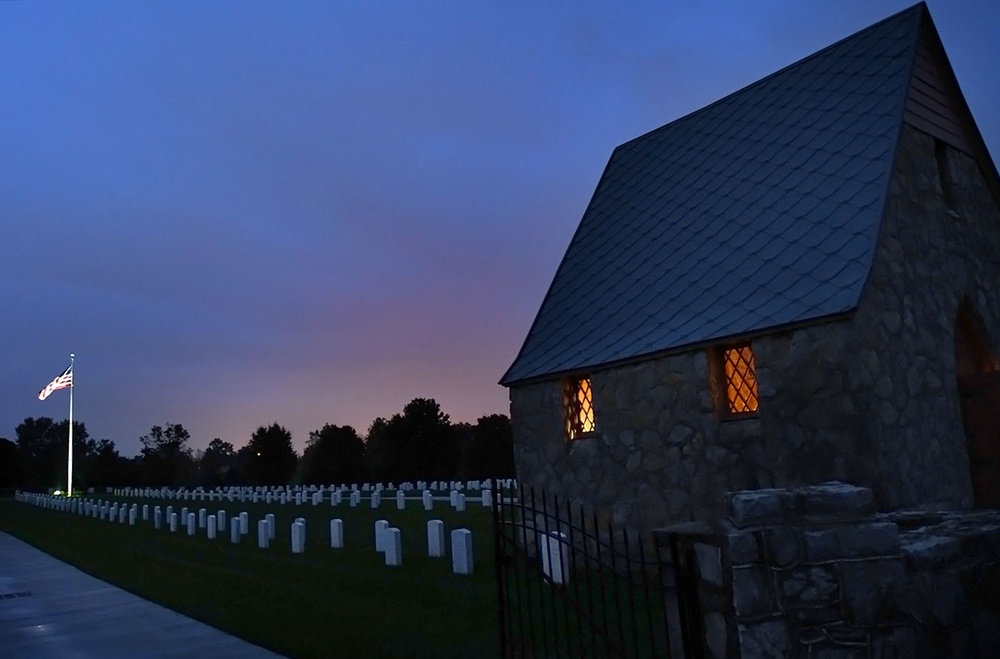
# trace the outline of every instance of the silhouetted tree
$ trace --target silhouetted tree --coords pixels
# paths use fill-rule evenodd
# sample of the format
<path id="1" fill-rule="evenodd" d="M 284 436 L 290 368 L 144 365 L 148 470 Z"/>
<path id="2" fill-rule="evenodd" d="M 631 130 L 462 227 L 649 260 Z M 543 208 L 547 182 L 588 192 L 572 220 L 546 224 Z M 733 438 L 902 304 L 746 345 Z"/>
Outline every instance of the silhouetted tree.
<path id="1" fill-rule="evenodd" d="M 207 487 L 215 487 L 229 483 L 230 473 L 235 465 L 236 452 L 232 444 L 224 441 L 219 438 L 214 438 L 202 454 L 199 461 L 202 478 L 202 484 Z"/>
<path id="2" fill-rule="evenodd" d="M 459 446 L 456 433 L 449 420 L 448 415 L 442 412 L 438 403 L 432 399 L 416 398 L 406 405 L 402 414 L 393 415 L 387 422 L 377 419 L 369 433 L 369 445 L 373 478 L 395 482 L 453 478 L 457 476 L 459 464 Z"/>
<path id="3" fill-rule="evenodd" d="M 137 484 L 141 476 L 134 461 L 120 455 L 114 443 L 107 438 L 93 443 L 93 447 L 88 456 L 82 475 L 83 484 L 90 487 L 128 486 Z"/>
<path id="4" fill-rule="evenodd" d="M 259 427 L 253 434 L 250 441 L 242 452 L 244 476 L 247 483 L 258 485 L 281 485 L 289 483 L 296 466 L 298 457 L 292 445 L 292 438 L 289 431 L 276 423 L 271 425 Z"/>
<path id="5" fill-rule="evenodd" d="M 22 486 L 24 476 L 23 461 L 20 452 L 16 443 L 4 438 L 0 438 L 0 488 L 17 488 Z"/>
<path id="6" fill-rule="evenodd" d="M 464 480 L 475 478 L 475 475 L 470 473 L 468 466 L 469 452 L 469 448 L 474 436 L 474 426 L 466 422 L 457 422 L 452 425 L 457 446 L 458 458 L 458 465 L 456 478 Z"/>
<path id="7" fill-rule="evenodd" d="M 411 467 L 405 475 L 405 480 L 428 479 L 452 479 L 457 477 L 460 458 L 460 448 L 457 435 L 450 422 L 449 416 L 441 411 L 439 404 L 435 400 L 418 398 L 413 400 L 404 407 L 402 418 L 405 435 L 406 433 L 409 459 L 407 465 Z"/>
<path id="8" fill-rule="evenodd" d="M 24 487 L 34 489 L 66 489 L 68 431 L 69 427 L 68 419 L 56 423 L 50 417 L 28 417 L 15 428 L 18 449 L 21 455 L 24 472 Z M 83 465 L 88 457 L 88 452 L 93 446 L 83 422 L 73 421 L 74 435 L 74 490 L 83 483 L 77 481 L 77 465 Z"/>
<path id="9" fill-rule="evenodd" d="M 397 449 L 389 444 L 390 438 L 387 433 L 388 421 L 381 417 L 377 417 L 368 428 L 365 439 L 365 452 L 367 459 L 370 478 L 377 481 L 389 481 L 391 478 L 390 474 L 396 470 L 396 464 L 401 458 Z"/>
<path id="10" fill-rule="evenodd" d="M 501 413 L 480 417 L 472 430 L 472 437 L 464 446 L 464 477 L 476 479 L 495 478 L 513 478 L 515 474 L 513 451 L 512 426 L 509 418 Z"/>
<path id="11" fill-rule="evenodd" d="M 309 484 L 336 484 L 358 482 L 367 480 L 367 466 L 365 458 L 365 443 L 353 427 L 325 424 L 322 428 L 311 432 L 307 447 L 300 462 L 299 481 Z"/>
<path id="12" fill-rule="evenodd" d="M 146 484 L 156 487 L 161 486 L 174 486 L 190 484 L 194 466 L 192 452 L 187 443 L 190 438 L 188 431 L 180 424 L 168 424 L 164 427 L 153 425 L 149 434 L 140 437 L 141 448 L 142 469 Z"/>

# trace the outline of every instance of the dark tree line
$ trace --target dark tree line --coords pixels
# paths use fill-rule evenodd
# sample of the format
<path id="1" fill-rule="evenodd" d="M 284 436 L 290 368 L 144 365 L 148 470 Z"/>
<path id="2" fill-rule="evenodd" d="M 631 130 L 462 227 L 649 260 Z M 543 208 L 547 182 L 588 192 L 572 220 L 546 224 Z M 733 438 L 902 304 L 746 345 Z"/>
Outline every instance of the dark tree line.
<path id="1" fill-rule="evenodd" d="M 389 419 L 376 418 L 363 437 L 352 427 L 327 424 L 311 433 L 302 456 L 295 451 L 290 431 L 277 423 L 257 428 L 242 449 L 215 437 L 204 451 L 193 451 L 189 445 L 190 433 L 180 424 L 155 425 L 140 438 L 141 454 L 131 459 L 120 455 L 111 439 L 91 440 L 84 424 L 74 420 L 74 491 L 87 487 L 132 486 L 212 487 L 234 485 L 326 484 L 372 481 L 395 482 L 425 480 L 479 479 L 514 476 L 511 423 L 505 415 L 482 416 L 475 424 L 453 424 L 435 400 L 416 398 Z M 15 443 L 0 437 L 0 488 L 64 489 L 66 481 L 66 445 L 69 422 L 29 417 L 17 426 Z"/>

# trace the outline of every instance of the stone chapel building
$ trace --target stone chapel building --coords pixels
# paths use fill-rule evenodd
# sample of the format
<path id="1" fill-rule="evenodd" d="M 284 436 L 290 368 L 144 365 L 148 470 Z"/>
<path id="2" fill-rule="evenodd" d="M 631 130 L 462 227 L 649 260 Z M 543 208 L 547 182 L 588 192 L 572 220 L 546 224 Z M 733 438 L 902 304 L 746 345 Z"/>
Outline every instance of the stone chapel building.
<path id="1" fill-rule="evenodd" d="M 1000 178 L 962 94 L 926 6 L 922 2 L 684 117 L 616 147 L 516 359 L 500 382 L 509 388 L 519 480 L 582 503 L 621 524 L 644 528 L 721 514 L 725 491 L 841 481 L 872 487 L 880 508 L 1000 506 Z"/>

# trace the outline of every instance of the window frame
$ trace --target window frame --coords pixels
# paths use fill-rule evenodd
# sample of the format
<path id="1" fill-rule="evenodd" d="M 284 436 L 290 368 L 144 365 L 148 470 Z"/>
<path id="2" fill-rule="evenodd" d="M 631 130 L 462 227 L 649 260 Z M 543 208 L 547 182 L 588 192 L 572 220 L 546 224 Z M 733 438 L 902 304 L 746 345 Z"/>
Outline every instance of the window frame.
<path id="1" fill-rule="evenodd" d="M 719 346 L 714 350 L 716 378 L 718 385 L 718 393 L 717 398 L 720 416 L 724 420 L 736 420 L 758 418 L 761 402 L 759 391 L 759 381 L 756 356 L 750 340 L 736 342 L 729 343 Z M 733 377 L 728 371 L 727 366 L 732 363 L 728 355 L 733 351 L 740 351 L 740 361 L 747 363 L 747 370 L 740 374 L 740 379 L 751 388 L 747 397 L 738 394 L 740 387 L 733 387 Z M 752 409 L 735 409 L 737 401 L 748 407 L 753 403 Z M 735 401 L 730 398 L 730 387 L 736 388 Z M 749 351 L 749 363 L 742 353 L 744 349 Z M 748 383 L 746 376 L 748 372 L 753 380 Z"/>
<path id="2" fill-rule="evenodd" d="M 594 403 L 593 382 L 589 373 L 581 375 L 564 378 L 562 382 L 561 393 L 561 399 L 563 414 L 563 430 L 567 441 L 570 442 L 597 435 L 596 411 Z M 586 431 L 585 408 L 589 407 L 589 421 L 590 429 Z M 581 388 L 584 388 L 584 400 L 580 400 Z"/>

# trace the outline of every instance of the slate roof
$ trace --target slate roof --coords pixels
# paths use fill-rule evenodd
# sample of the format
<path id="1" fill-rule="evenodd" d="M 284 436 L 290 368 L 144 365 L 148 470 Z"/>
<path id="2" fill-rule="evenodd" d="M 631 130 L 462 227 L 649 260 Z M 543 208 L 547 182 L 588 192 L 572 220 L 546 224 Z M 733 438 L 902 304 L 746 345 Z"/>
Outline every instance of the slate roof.
<path id="1" fill-rule="evenodd" d="M 616 147 L 516 360 L 501 380 L 504 385 L 597 367 L 846 313 L 856 308 L 872 263 L 922 17 L 927 8 L 921 3 L 870 27 L 706 107 Z"/>

